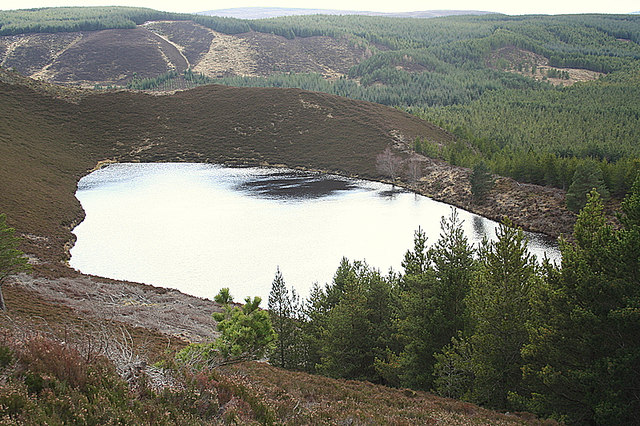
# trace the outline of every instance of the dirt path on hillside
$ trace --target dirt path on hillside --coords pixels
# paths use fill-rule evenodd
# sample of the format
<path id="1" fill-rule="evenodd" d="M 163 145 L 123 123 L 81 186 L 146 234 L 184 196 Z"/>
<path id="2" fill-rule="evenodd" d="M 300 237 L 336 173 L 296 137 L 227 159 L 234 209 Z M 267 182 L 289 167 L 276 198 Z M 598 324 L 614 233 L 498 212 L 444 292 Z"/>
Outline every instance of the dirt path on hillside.
<path id="1" fill-rule="evenodd" d="M 173 63 L 169 58 L 162 48 L 162 41 L 163 41 L 174 47 L 180 56 L 184 60 L 186 65 L 186 69 L 191 68 L 190 62 L 184 54 L 182 48 L 165 37 L 157 33 L 150 31 L 158 40 L 157 41 L 158 50 L 165 62 L 166 62 L 169 69 L 179 69 L 178 65 Z"/>
<path id="2" fill-rule="evenodd" d="M 166 42 L 171 45 L 175 47 L 186 63 L 187 65 L 187 69 L 191 69 L 191 64 L 187 57 L 184 54 L 184 46 L 182 46 L 172 41 L 167 37 L 159 31 L 154 31 L 153 29 L 149 28 L 148 29 L 149 31 L 153 33 L 153 34 Z M 172 63 L 168 60 L 167 58 L 167 63 Z M 145 27 L 145 25 L 141 26 Z"/>
<path id="3" fill-rule="evenodd" d="M 55 73 L 49 69 L 53 66 L 56 59 L 57 59 L 71 48 L 75 46 L 77 43 L 83 39 L 82 33 L 78 33 L 78 36 L 69 42 L 65 47 L 58 51 L 53 54 L 51 59 L 47 65 L 46 65 L 40 70 L 34 73 L 29 77 L 45 81 L 54 79 Z"/>

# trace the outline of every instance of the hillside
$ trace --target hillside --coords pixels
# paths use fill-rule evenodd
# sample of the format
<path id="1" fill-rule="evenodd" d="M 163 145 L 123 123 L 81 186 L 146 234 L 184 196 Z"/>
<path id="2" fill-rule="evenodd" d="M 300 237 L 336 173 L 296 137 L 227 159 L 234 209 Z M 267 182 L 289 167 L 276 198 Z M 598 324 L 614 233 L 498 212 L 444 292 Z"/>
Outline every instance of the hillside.
<path id="1" fill-rule="evenodd" d="M 289 39 L 278 35 L 253 32 L 229 35 L 218 32 L 191 21 L 155 21 L 130 29 L 109 29 L 93 31 L 23 34 L 0 37 L 0 66 L 18 71 L 27 76 L 55 83 L 70 84 L 92 87 L 96 85 L 125 85 L 133 78 L 154 78 L 170 69 L 182 73 L 188 68 L 212 78 L 241 75 L 246 76 L 267 76 L 279 72 L 317 73 L 333 78 L 345 75 L 351 67 L 370 55 L 364 48 L 355 46 L 346 40 L 323 36 Z"/>
<path id="2" fill-rule="evenodd" d="M 402 152 L 402 139 L 420 136 L 446 144 L 452 137 L 440 129 L 397 110 L 378 105 L 297 90 L 249 89 L 208 86 L 163 97 L 127 92 L 96 93 L 51 86 L 0 70 L 0 180 L 3 194 L 0 209 L 25 239 L 24 247 L 35 270 L 34 276 L 19 276 L 3 287 L 9 311 L 0 315 L 2 362 L 0 366 L 1 399 L 10 396 L 15 403 L 0 405 L 3 415 L 16 416 L 29 423 L 62 418 L 71 423 L 89 419 L 103 421 L 117 417 L 128 423 L 166 422 L 253 423 L 276 421 L 295 424 L 348 422 L 355 425 L 372 421 L 396 424 L 423 424 L 430 421 L 451 424 L 540 424 L 535 418 L 506 415 L 424 393 L 290 372 L 261 364 L 243 364 L 218 370 L 214 379 L 169 377 L 147 362 L 161 359 L 187 342 L 201 341 L 214 335 L 210 313 L 219 309 L 214 303 L 171 290 L 80 275 L 63 265 L 73 226 L 84 214 L 74 195 L 77 180 L 101 161 L 200 161 L 237 164 L 286 164 L 293 167 L 314 168 L 375 178 L 374 156 L 392 143 Z M 143 370 L 149 374 L 149 382 L 138 381 Z M 101 404 L 90 403 L 96 395 L 106 399 Z"/>
<path id="3" fill-rule="evenodd" d="M 170 92 L 212 83 L 241 87 L 286 87 L 321 92 L 401 108 L 454 134 L 459 143 L 448 145 L 413 144 L 416 151 L 459 167 L 470 168 L 484 163 L 492 173 L 526 184 L 542 185 L 564 191 L 571 188 L 577 169 L 593 169 L 617 202 L 631 189 L 640 152 L 637 141 L 640 136 L 637 71 L 640 66 L 640 22 L 637 15 L 602 15 L 512 16 L 492 14 L 433 17 L 428 19 L 354 15 L 304 15 L 252 20 L 215 16 L 177 14 L 138 8 L 114 7 L 92 7 L 0 11 L 0 65 L 46 81 L 97 88 L 127 87 L 131 89 Z M 427 191 L 438 197 L 434 187 Z"/>
<path id="4" fill-rule="evenodd" d="M 204 332 L 212 328 L 210 312 L 216 309 L 213 303 L 171 291 L 161 295 L 160 289 L 144 289 L 130 283 L 95 280 L 87 288 L 93 298 L 80 294 L 63 300 L 58 293 L 41 294 L 42 278 L 31 287 L 26 283 L 5 286 L 6 299 L 10 310 L 0 314 L 0 402 L 10 398 L 13 403 L 0 406 L 2 418 L 32 424 L 65 421 L 71 425 L 85 421 L 108 424 L 117 418 L 124 424 L 367 424 L 419 425 L 441 423 L 452 425 L 555 425 L 550 421 L 544 422 L 527 413 L 499 413 L 472 404 L 405 389 L 395 389 L 364 382 L 334 379 L 276 368 L 265 363 L 251 362 L 222 367 L 209 374 L 172 376 L 152 364 L 192 341 L 199 341 L 212 335 L 194 335 L 189 332 L 199 325 Z M 149 299 L 108 299 L 108 293 L 104 292 L 105 299 L 95 298 L 97 287 Z M 156 325 L 166 321 L 167 327 L 160 333 L 148 324 L 135 323 L 145 313 Z M 16 363 L 7 368 L 5 348 L 10 348 Z M 74 279 L 60 281 L 59 290 L 75 287 Z M 79 309 L 77 301 L 84 298 L 85 308 Z M 146 382 L 140 380 L 143 371 L 148 374 Z M 116 310 L 116 315 L 109 315 L 107 310 Z"/>

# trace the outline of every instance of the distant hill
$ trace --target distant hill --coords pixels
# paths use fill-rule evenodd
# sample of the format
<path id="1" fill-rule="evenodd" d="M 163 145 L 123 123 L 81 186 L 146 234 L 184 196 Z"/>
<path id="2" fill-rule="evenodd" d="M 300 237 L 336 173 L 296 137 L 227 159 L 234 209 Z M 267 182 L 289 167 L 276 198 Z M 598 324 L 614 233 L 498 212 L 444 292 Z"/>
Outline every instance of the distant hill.
<path id="1" fill-rule="evenodd" d="M 378 16 L 393 17 L 416 18 L 429 18 L 456 15 L 479 15 L 490 14 L 494 12 L 471 10 L 436 10 L 405 12 L 393 12 L 389 13 L 368 11 L 341 10 L 331 9 L 282 8 L 277 7 L 245 7 L 241 8 L 235 8 L 219 9 L 200 12 L 198 14 L 202 15 L 226 17 L 245 19 L 260 19 L 287 16 L 313 15 L 317 14 L 328 15 L 355 15 Z"/>
<path id="2" fill-rule="evenodd" d="M 0 65 L 6 68 L 12 68 L 27 76 L 56 83 L 69 84 L 79 84 L 89 88 L 95 85 L 124 85 L 133 78 L 154 78 L 170 69 L 181 73 L 188 68 L 212 78 L 238 75 L 249 76 L 266 76 L 280 72 L 319 73 L 326 77 L 339 77 L 346 74 L 350 68 L 368 57 L 366 49 L 342 39 L 324 36 L 287 39 L 282 36 L 252 31 L 241 34 L 226 35 L 191 21 L 157 21 L 131 28 L 67 32 L 24 34 L 0 36 Z"/>

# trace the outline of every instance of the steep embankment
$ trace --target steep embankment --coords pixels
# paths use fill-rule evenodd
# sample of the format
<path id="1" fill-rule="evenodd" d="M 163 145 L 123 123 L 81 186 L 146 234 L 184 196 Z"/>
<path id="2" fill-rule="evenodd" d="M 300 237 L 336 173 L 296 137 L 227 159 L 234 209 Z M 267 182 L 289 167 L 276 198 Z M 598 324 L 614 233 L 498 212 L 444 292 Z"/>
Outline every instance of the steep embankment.
<path id="1" fill-rule="evenodd" d="M 78 106 L 50 95 L 35 92 L 32 88 L 19 84 L 8 84 L 0 82 L 0 183 L 1 187 L 0 210 L 8 215 L 9 223 L 25 235 L 25 249 L 29 254 L 52 262 L 52 267 L 57 267 L 58 261 L 64 258 L 64 245 L 70 239 L 69 228 L 83 216 L 81 208 L 74 196 L 77 179 L 95 164 L 94 157 L 83 143 L 86 136 L 77 120 Z"/>

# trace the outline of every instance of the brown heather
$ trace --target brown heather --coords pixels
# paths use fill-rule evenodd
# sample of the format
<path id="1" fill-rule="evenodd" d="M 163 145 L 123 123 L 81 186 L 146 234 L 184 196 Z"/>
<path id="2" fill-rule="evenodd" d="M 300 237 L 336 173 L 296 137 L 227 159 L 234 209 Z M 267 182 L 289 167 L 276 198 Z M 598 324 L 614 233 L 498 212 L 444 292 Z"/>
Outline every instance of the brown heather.
<path id="1" fill-rule="evenodd" d="M 267 89 L 235 88 L 212 85 L 164 96 L 125 92 L 103 93 L 68 91 L 0 72 L 0 146 L 2 194 L 0 210 L 7 214 L 9 224 L 28 236 L 26 250 L 46 262 L 56 263 L 65 257 L 64 246 L 71 239 L 70 228 L 83 218 L 83 211 L 74 196 L 77 180 L 103 160 L 130 162 L 184 161 L 249 165 L 277 165 L 323 170 L 372 178 L 380 178 L 375 168 L 375 156 L 393 142 L 411 141 L 418 136 L 443 143 L 451 140 L 451 136 L 437 127 L 397 110 L 379 105 L 294 89 Z M 23 84 L 4 83 L 11 78 Z"/>

